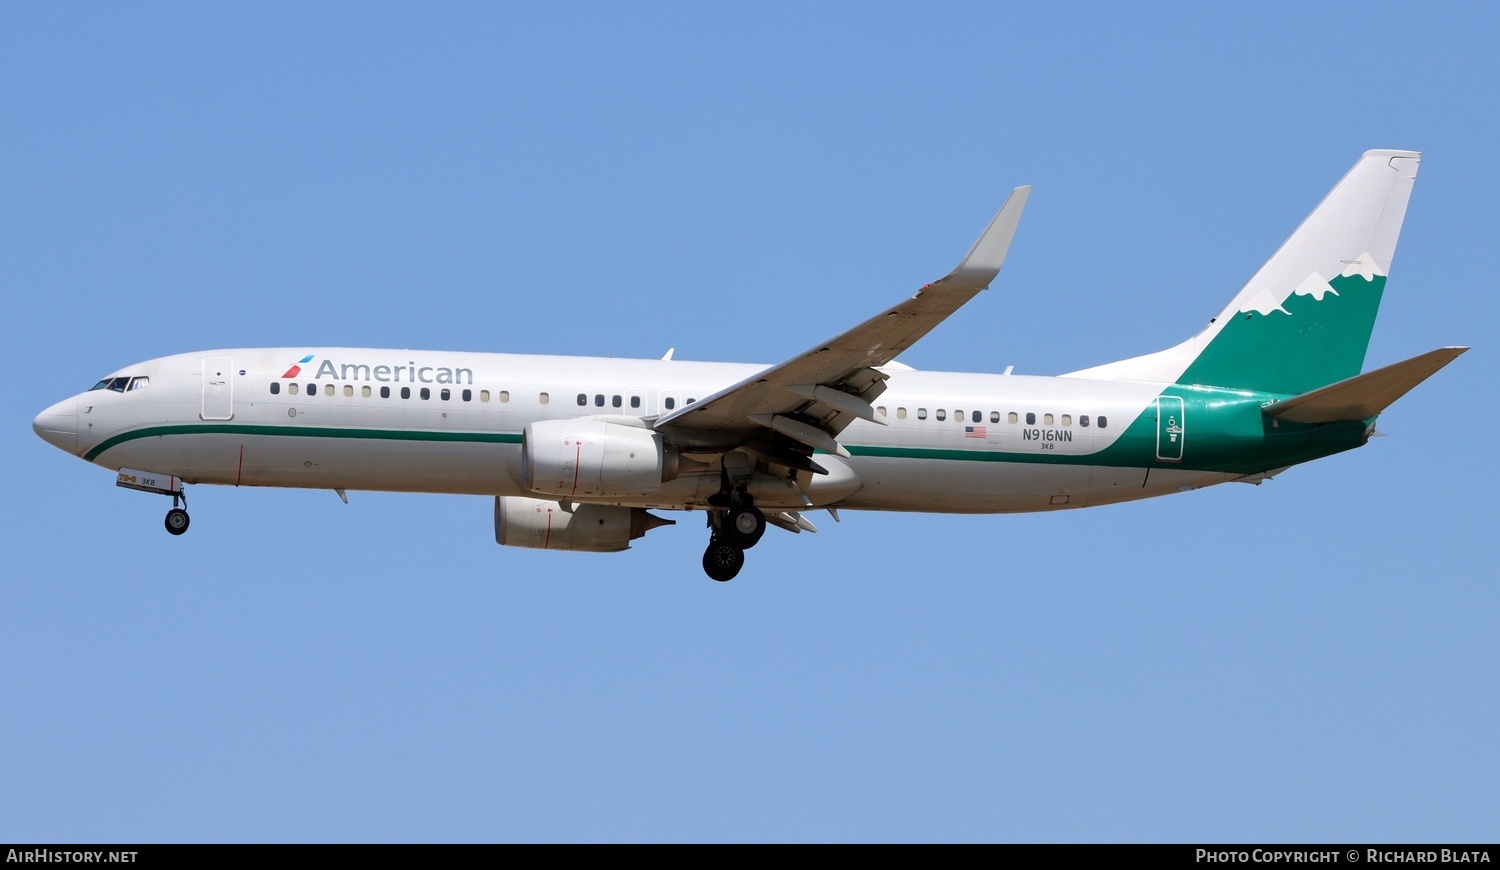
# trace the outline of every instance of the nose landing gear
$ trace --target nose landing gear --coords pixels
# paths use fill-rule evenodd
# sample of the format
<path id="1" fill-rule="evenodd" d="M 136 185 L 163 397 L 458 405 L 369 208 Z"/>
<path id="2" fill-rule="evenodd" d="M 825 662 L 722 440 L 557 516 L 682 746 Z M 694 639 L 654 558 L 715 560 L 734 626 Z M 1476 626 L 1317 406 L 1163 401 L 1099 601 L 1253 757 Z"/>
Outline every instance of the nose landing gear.
<path id="1" fill-rule="evenodd" d="M 165 516 L 165 529 L 174 536 L 179 536 L 185 533 L 189 527 L 190 519 L 186 509 L 186 500 L 185 491 L 179 487 L 178 491 L 171 493 L 173 500 L 173 507 Z"/>
<path id="2" fill-rule="evenodd" d="M 171 496 L 173 500 L 173 507 L 166 515 L 164 523 L 166 530 L 174 536 L 179 536 L 187 531 L 190 521 L 186 508 L 186 497 L 182 480 L 174 476 L 127 468 L 121 468 L 115 485 L 133 490 Z"/>
<path id="3" fill-rule="evenodd" d="M 174 536 L 182 535 L 189 528 L 190 518 L 186 511 L 179 508 L 172 508 L 165 517 L 165 529 Z"/>

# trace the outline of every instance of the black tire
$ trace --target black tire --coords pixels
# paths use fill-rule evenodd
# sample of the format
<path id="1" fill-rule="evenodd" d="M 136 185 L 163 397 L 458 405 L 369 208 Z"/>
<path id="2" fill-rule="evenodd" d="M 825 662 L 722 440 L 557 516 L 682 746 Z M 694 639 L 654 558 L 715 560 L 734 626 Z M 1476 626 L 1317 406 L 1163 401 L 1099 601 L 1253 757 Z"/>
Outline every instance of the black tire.
<path id="1" fill-rule="evenodd" d="M 179 508 L 174 508 L 167 513 L 164 523 L 167 531 L 174 536 L 179 536 L 186 532 L 190 523 L 190 519 L 186 511 Z"/>
<path id="2" fill-rule="evenodd" d="M 714 536 L 710 541 L 703 557 L 703 566 L 706 573 L 711 579 L 720 582 L 726 582 L 734 578 L 743 566 L 745 558 L 743 549 Z"/>
<path id="3" fill-rule="evenodd" d="M 752 505 L 733 508 L 726 512 L 720 530 L 721 535 L 730 543 L 743 549 L 750 549 L 756 545 L 766 531 L 766 523 L 763 513 Z"/>

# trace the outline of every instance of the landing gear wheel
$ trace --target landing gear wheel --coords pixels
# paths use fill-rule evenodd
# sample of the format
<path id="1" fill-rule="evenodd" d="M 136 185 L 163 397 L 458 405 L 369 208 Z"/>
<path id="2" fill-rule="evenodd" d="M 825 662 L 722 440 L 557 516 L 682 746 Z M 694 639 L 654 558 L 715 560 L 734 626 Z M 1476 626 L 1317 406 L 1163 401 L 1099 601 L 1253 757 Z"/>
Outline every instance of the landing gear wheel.
<path id="1" fill-rule="evenodd" d="M 190 518 L 186 511 L 179 508 L 173 508 L 167 514 L 165 520 L 166 531 L 175 536 L 179 536 L 186 532 L 189 526 Z"/>
<path id="2" fill-rule="evenodd" d="M 719 582 L 725 582 L 734 578 L 744 565 L 744 550 L 717 537 L 712 537 L 703 557 L 703 567 L 709 578 Z"/>
<path id="3" fill-rule="evenodd" d="M 726 512 L 721 527 L 721 532 L 727 541 L 742 549 L 752 548 L 758 542 L 765 532 L 766 524 L 763 513 L 751 504 L 733 508 Z"/>

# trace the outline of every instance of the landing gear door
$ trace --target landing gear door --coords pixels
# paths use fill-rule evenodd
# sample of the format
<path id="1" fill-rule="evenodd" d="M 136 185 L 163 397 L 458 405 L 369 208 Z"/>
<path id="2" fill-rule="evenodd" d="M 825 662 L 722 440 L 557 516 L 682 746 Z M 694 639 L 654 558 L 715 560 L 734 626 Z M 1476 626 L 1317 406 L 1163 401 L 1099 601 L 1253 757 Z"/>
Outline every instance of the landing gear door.
<path id="1" fill-rule="evenodd" d="M 1184 456 L 1185 434 L 1184 400 L 1180 397 L 1162 396 L 1157 398 L 1157 456 L 1158 460 L 1180 462 Z"/>
<path id="2" fill-rule="evenodd" d="M 221 421 L 233 419 L 233 402 L 232 357 L 212 357 L 202 359 L 202 394 L 201 419 L 208 421 Z"/>

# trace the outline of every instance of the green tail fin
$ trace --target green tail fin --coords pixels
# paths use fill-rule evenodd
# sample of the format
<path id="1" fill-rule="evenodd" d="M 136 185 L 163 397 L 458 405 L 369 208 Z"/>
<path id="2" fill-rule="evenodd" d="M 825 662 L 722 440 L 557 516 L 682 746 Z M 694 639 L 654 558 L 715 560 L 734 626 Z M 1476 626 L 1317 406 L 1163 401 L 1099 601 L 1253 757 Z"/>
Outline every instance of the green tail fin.
<path id="1" fill-rule="evenodd" d="M 1360 374 L 1421 155 L 1408 151 L 1368 151 L 1203 332 L 1181 344 L 1160 352 L 1078 372 L 1070 376 L 1218 386 L 1296 395 Z"/>

